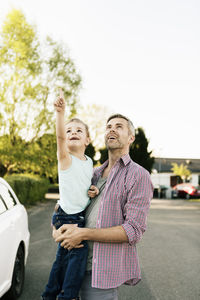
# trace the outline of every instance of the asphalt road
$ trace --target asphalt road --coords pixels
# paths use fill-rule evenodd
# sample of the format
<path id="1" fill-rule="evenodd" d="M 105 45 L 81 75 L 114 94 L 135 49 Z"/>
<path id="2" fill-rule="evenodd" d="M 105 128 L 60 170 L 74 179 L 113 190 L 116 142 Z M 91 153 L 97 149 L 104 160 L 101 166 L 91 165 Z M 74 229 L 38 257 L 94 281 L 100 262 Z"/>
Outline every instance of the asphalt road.
<path id="1" fill-rule="evenodd" d="M 138 249 L 142 271 L 142 281 L 134 287 L 124 286 L 120 287 L 119 292 L 119 300 L 173 300 L 177 299 L 184 300 L 195 300 L 200 299 L 200 203 L 189 203 L 184 200 L 153 200 L 152 203 L 148 220 L 148 229 L 143 237 L 142 241 L 138 244 Z M 50 221 L 55 201 L 51 200 L 38 206 L 28 210 L 29 218 L 29 226 L 31 235 L 29 255 L 26 268 L 26 277 L 23 295 L 18 299 L 23 300 L 38 300 L 47 281 L 56 250 L 56 245 L 51 237 Z"/>

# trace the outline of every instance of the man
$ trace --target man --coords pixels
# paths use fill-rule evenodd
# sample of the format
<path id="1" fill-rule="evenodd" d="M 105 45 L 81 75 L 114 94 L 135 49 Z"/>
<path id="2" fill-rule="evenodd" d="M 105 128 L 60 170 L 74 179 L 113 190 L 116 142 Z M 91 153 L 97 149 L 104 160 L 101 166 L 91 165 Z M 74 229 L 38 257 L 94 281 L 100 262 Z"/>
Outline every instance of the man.
<path id="1" fill-rule="evenodd" d="M 107 122 L 105 137 L 105 142 L 108 149 L 108 160 L 101 167 L 95 168 L 92 183 L 99 188 L 99 193 L 97 197 L 93 199 L 86 212 L 86 228 L 81 228 L 65 224 L 61 227 L 60 231 L 53 234 L 57 242 L 62 242 L 62 246 L 68 249 L 76 247 L 82 247 L 81 242 L 87 239 L 89 246 L 89 251 L 87 271 L 81 290 L 81 300 L 118 299 L 117 294 L 117 287 L 125 283 L 130 285 L 134 285 L 140 281 L 141 277 L 139 264 L 136 247 L 136 243 L 139 242 L 146 228 L 146 222 L 151 200 L 153 193 L 153 188 L 149 173 L 143 168 L 131 160 L 129 154 L 129 148 L 135 138 L 135 134 L 133 125 L 131 121 L 123 115 L 117 114 L 110 117 Z M 93 191 L 88 192 L 92 195 Z"/>

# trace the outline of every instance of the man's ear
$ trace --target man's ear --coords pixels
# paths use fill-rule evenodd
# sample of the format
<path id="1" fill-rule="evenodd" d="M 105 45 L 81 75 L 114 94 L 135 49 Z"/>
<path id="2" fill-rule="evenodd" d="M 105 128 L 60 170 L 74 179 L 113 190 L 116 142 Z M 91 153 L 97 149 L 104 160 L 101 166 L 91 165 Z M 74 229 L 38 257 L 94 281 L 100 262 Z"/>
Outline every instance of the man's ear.
<path id="1" fill-rule="evenodd" d="M 131 135 L 130 134 L 129 140 L 131 145 L 135 140 L 135 136 Z"/>

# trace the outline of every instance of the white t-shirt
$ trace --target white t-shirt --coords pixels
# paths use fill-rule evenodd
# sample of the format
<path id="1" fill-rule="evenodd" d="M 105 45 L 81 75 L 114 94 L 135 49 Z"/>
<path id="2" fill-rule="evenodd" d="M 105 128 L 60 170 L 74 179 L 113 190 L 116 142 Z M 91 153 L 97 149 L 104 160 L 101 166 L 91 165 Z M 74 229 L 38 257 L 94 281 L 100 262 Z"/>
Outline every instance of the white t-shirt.
<path id="1" fill-rule="evenodd" d="M 86 208 L 89 203 L 88 190 L 90 186 L 93 173 L 93 163 L 91 159 L 87 155 L 85 161 L 78 158 L 72 155 L 71 156 L 72 160 L 71 165 L 68 169 L 64 170 L 59 170 L 58 175 L 59 173 L 59 185 L 60 199 L 58 202 L 62 209 L 68 214 L 73 214 L 78 213 L 82 211 Z"/>

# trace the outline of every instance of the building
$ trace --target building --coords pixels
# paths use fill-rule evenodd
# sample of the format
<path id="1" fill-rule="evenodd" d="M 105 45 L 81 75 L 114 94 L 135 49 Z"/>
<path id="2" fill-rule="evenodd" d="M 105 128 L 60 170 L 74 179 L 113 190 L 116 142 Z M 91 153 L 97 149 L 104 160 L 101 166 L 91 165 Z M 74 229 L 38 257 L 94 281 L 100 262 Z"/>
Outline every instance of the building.
<path id="1" fill-rule="evenodd" d="M 165 158 L 159 157 L 161 158 L 155 158 L 155 161 L 153 167 L 151 176 L 152 180 L 155 190 L 155 196 L 162 197 L 166 196 L 168 198 L 172 197 L 171 196 L 171 188 L 181 181 L 179 177 L 174 175 L 171 169 L 172 167 L 172 163 L 177 163 L 178 165 L 182 164 L 186 165 L 191 172 L 191 176 L 190 181 L 194 186 L 196 186 L 200 185 L 200 159 L 180 158 Z M 157 189 L 157 194 L 156 192 Z"/>

